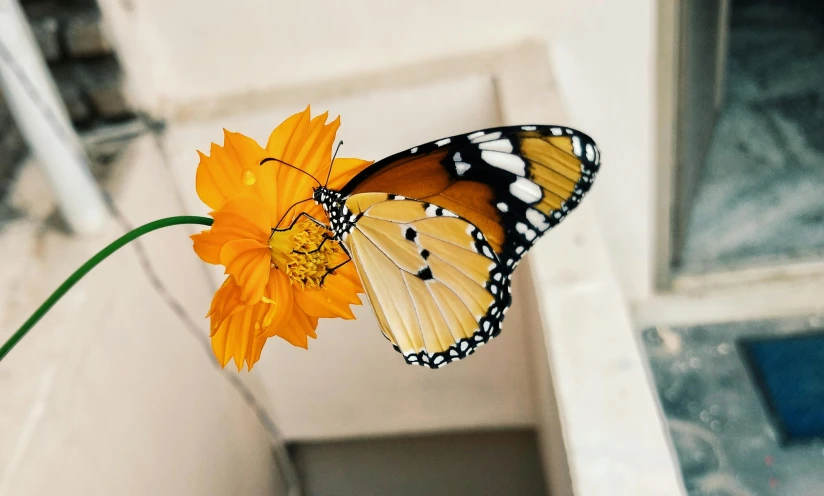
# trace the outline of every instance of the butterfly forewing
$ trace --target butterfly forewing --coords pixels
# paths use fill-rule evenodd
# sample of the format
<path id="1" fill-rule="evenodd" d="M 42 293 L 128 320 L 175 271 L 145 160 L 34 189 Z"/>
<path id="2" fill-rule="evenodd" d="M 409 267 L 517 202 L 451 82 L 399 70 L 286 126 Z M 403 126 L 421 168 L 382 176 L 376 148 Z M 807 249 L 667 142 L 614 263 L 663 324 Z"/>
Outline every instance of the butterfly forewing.
<path id="1" fill-rule="evenodd" d="M 480 230 L 503 266 L 510 272 L 533 244 L 550 228 L 556 225 L 577 206 L 590 187 L 600 164 L 600 153 L 592 139 L 580 132 L 563 126 L 511 126 L 484 130 L 434 141 L 391 156 L 372 165 L 351 180 L 341 192 L 344 196 L 361 193 L 374 192 L 405 196 L 441 207 L 465 219 Z"/>
<path id="2" fill-rule="evenodd" d="M 384 334 L 408 362 L 436 368 L 466 356 L 500 332 L 501 321 L 510 301 L 508 276 L 484 235 L 476 226 L 447 209 L 429 203 L 381 193 L 366 193 L 352 195 L 346 202 L 346 209 L 356 220 L 345 237 L 345 242 L 360 273 L 366 291 Z"/>
<path id="3" fill-rule="evenodd" d="M 543 233 L 563 220 L 580 202 L 591 185 L 600 164 L 600 154 L 594 142 L 584 134 L 564 126 L 520 126 L 488 129 L 434 141 L 388 157 L 361 171 L 340 192 L 319 187 L 315 199 L 323 205 L 337 239 L 345 243 L 359 272 L 383 333 L 408 362 L 436 368 L 466 356 L 500 332 L 503 316 L 510 303 L 510 276 L 518 262 Z"/>

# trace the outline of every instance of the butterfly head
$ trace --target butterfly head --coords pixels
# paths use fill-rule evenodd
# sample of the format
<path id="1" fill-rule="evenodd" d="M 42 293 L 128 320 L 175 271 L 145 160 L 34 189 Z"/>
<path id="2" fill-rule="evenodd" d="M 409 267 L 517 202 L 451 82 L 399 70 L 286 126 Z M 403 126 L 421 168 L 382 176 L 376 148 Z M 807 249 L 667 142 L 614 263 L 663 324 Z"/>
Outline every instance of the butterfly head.
<path id="1" fill-rule="evenodd" d="M 333 191 L 323 186 L 319 186 L 314 189 L 313 194 L 313 198 L 316 203 L 324 207 L 325 211 L 335 203 L 340 201 L 340 195 Z"/>
<path id="2" fill-rule="evenodd" d="M 351 222 L 349 218 L 350 213 L 346 207 L 344 198 L 340 192 L 320 186 L 314 189 L 313 196 L 314 201 L 321 206 L 329 219 L 332 230 L 340 235 L 344 235 L 351 227 Z"/>
<path id="3" fill-rule="evenodd" d="M 316 203 L 322 206 L 327 215 L 332 211 L 336 210 L 340 205 L 341 195 L 323 186 L 317 186 L 313 192 L 313 198 Z"/>

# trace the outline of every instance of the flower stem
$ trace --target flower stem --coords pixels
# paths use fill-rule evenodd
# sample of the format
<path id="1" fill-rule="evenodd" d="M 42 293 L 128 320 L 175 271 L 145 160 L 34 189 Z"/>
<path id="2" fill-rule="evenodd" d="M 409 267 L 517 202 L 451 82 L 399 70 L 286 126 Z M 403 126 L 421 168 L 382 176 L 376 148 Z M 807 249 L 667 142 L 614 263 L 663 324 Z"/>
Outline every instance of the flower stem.
<path id="1" fill-rule="evenodd" d="M 141 236 L 150 232 L 169 226 L 189 224 L 198 224 L 208 226 L 212 225 L 214 219 L 197 216 L 175 216 L 154 221 L 134 229 L 116 240 L 95 255 L 87 261 L 64 281 L 47 299 L 0 348 L 0 361 L 4 358 L 32 328 L 51 308 L 69 290 L 92 269 L 101 262 L 122 247 Z"/>

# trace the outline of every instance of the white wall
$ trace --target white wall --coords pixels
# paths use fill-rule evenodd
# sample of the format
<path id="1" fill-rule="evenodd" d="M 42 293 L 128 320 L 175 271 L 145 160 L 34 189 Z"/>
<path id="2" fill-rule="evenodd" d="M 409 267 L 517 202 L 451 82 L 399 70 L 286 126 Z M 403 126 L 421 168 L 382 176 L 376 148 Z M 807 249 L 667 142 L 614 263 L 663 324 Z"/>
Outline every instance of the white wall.
<path id="1" fill-rule="evenodd" d="M 281 494 L 278 469 L 267 432 L 235 388 L 216 370 L 211 353 L 200 346 L 208 334 L 206 319 L 195 319 L 196 329 L 189 328 L 169 302 L 173 298 L 187 316 L 202 317 L 215 288 L 192 251 L 187 227 L 162 229 L 140 239 L 144 254 L 166 293 L 158 291 L 133 247 L 123 248 L 93 270 L 54 306 L 0 365 L 0 496 L 87 496 L 200 495 L 204 496 Z M 97 237 L 71 237 L 56 228 L 44 227 L 56 203 L 38 166 L 30 161 L 22 168 L 10 192 L 12 207 L 26 214 L 8 223 L 0 235 L 0 341 L 5 340 L 73 270 L 124 231 L 111 221 Z M 183 212 L 161 154 L 149 136 L 133 141 L 112 165 L 113 177 L 108 190 L 119 210 L 132 226 Z M 239 377 L 254 391 L 254 377 Z"/>
<path id="2" fill-rule="evenodd" d="M 157 115 L 167 115 L 180 105 L 321 81 L 496 46 L 528 37 L 543 37 L 550 45 L 558 78 L 567 102 L 571 123 L 592 135 L 602 147 L 605 164 L 597 189 L 596 200 L 616 268 L 630 299 L 638 300 L 649 294 L 651 275 L 651 175 L 653 163 L 653 96 L 655 3 L 651 0 L 512 0 L 505 2 L 486 0 L 424 0 L 400 2 L 381 0 L 322 1 L 208 0 L 99 0 L 131 79 L 133 92 L 140 105 Z"/>

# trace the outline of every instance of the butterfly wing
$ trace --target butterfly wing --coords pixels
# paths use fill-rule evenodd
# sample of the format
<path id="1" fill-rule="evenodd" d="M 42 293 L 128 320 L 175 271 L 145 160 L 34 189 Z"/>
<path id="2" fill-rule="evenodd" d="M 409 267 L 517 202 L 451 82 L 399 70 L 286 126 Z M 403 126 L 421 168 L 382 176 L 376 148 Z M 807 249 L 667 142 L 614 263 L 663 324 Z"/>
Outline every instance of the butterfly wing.
<path id="1" fill-rule="evenodd" d="M 480 230 L 468 221 L 447 210 L 432 204 L 381 193 L 354 194 L 346 200 L 346 207 L 357 219 L 344 241 L 360 273 L 365 289 L 383 333 L 409 363 L 437 368 L 468 355 L 499 333 L 503 316 L 511 300 L 508 275 Z"/>
<path id="2" fill-rule="evenodd" d="M 547 230 L 561 222 L 579 203 L 591 186 L 600 165 L 600 153 L 593 140 L 581 132 L 563 126 L 510 126 L 483 130 L 431 142 L 394 155 L 375 163 L 353 178 L 341 192 L 344 196 L 370 192 L 388 193 L 431 203 L 453 212 L 479 228 L 502 264 L 511 272 L 525 253 Z"/>

